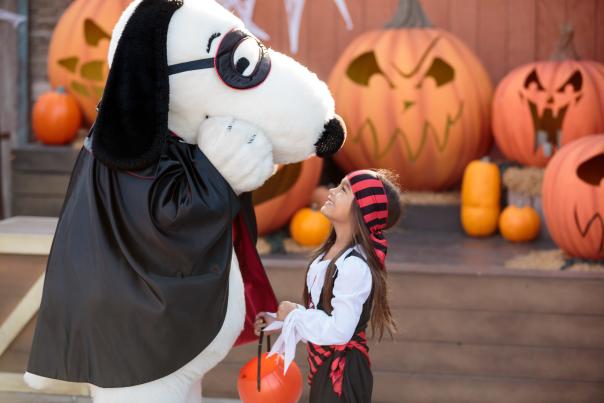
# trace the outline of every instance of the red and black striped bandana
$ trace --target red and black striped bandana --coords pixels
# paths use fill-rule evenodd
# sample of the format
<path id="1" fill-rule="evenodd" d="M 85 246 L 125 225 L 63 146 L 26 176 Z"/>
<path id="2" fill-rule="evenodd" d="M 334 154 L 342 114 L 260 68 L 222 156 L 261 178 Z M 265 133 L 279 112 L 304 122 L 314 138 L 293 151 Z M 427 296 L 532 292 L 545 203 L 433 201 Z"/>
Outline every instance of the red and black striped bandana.
<path id="1" fill-rule="evenodd" d="M 387 252 L 387 241 L 381 231 L 386 227 L 388 216 L 388 202 L 384 186 L 382 182 L 374 171 L 368 170 L 358 170 L 345 175 L 349 182 L 357 203 L 361 210 L 365 224 L 369 230 L 373 244 L 375 253 L 379 260 L 383 268 L 385 268 L 385 260 Z"/>

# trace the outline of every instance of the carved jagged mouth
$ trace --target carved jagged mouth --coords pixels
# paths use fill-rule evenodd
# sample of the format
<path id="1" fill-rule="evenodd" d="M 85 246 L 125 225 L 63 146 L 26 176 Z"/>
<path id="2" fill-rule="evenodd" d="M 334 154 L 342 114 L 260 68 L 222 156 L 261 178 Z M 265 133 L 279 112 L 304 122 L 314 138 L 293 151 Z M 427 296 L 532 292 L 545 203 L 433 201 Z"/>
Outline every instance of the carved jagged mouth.
<path id="1" fill-rule="evenodd" d="M 419 145 L 414 149 L 409 138 L 413 135 L 400 128 L 395 128 L 393 134 L 378 136 L 378 130 L 370 117 L 365 120 L 358 130 L 355 136 L 351 138 L 354 143 L 358 143 L 367 136 L 371 141 L 371 148 L 367 147 L 373 160 L 379 160 L 388 155 L 390 151 L 396 144 L 396 140 L 400 137 L 408 162 L 415 162 L 419 157 L 428 143 L 428 139 L 432 138 L 436 147 L 439 152 L 443 152 L 447 145 L 451 134 L 451 130 L 458 122 L 462 116 L 464 108 L 464 102 L 460 101 L 456 114 L 452 117 L 448 112 L 447 114 L 443 132 L 439 131 L 429 120 L 425 120 L 422 126 L 419 143 Z"/>
<path id="2" fill-rule="evenodd" d="M 579 219 L 577 206 L 575 206 L 574 212 L 574 216 L 575 222 L 577 229 L 583 238 L 585 238 L 591 229 L 599 223 L 600 233 L 600 239 L 598 247 L 599 252 L 604 252 L 604 218 L 597 212 L 585 223 L 582 225 Z M 593 230 L 596 231 L 596 229 Z"/>
<path id="3" fill-rule="evenodd" d="M 567 104 L 559 109 L 557 116 L 554 116 L 553 108 L 546 107 L 540 117 L 538 114 L 538 109 L 536 104 L 530 101 L 528 101 L 530 111 L 533 122 L 535 134 L 535 145 L 534 149 L 535 153 L 541 146 L 545 156 L 551 156 L 553 151 L 553 146 L 558 147 L 561 145 L 562 135 L 562 126 L 564 118 L 568 108 L 568 104 Z"/>

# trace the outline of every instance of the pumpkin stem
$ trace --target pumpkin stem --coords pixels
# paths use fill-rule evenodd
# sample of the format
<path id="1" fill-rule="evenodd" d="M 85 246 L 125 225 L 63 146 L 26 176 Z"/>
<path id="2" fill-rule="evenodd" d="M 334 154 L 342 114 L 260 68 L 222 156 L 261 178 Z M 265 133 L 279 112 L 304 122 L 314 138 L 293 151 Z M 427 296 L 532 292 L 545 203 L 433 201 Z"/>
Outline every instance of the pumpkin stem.
<path id="1" fill-rule="evenodd" d="M 57 87 L 55 91 L 58 93 L 62 94 L 66 93 L 65 88 L 62 86 L 58 86 L 60 87 Z"/>
<path id="2" fill-rule="evenodd" d="M 578 60 L 580 59 L 574 45 L 573 36 L 574 38 L 574 29 L 571 24 L 562 24 L 560 31 L 560 37 L 556 49 L 550 58 L 550 60 L 555 61 L 574 60 Z"/>
<path id="3" fill-rule="evenodd" d="M 398 8 L 393 19 L 383 27 L 388 29 L 409 28 L 428 28 L 432 27 L 432 24 L 426 15 L 421 5 L 419 0 L 399 0 Z"/>

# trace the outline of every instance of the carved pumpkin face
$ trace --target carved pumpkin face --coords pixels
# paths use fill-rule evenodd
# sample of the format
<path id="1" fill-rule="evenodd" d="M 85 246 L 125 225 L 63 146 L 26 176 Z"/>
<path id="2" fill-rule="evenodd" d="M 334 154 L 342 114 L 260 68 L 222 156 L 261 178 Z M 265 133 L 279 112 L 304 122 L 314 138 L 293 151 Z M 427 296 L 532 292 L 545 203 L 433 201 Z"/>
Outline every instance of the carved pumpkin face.
<path id="1" fill-rule="evenodd" d="M 48 60 L 48 74 L 52 87 L 64 87 L 76 98 L 84 113 L 86 119 L 90 124 L 96 117 L 96 107 L 103 91 L 108 72 L 108 67 L 106 62 L 110 36 L 114 26 L 123 11 L 131 0 L 76 0 L 65 11 L 54 30 L 49 49 Z"/>
<path id="2" fill-rule="evenodd" d="M 433 29 L 398 29 L 370 32 L 356 39 L 343 54 L 331 74 L 329 84 L 335 96 L 338 113 L 345 119 L 350 137 L 334 158 L 346 170 L 378 167 L 394 169 L 401 175 L 401 184 L 408 189 L 442 189 L 452 185 L 459 180 L 467 163 L 485 153 L 491 143 L 487 126 L 491 88 L 488 76 L 474 55 L 455 37 L 444 31 Z"/>
<path id="3" fill-rule="evenodd" d="M 542 193 L 544 214 L 549 231 L 553 239 L 559 247 L 571 255 L 588 259 L 604 259 L 604 134 L 583 137 L 564 146 L 555 155 L 549 163 L 545 171 Z"/>
<path id="4" fill-rule="evenodd" d="M 507 157 L 527 165 L 544 166 L 560 147 L 579 137 L 604 130 L 604 105 L 601 94 L 604 89 L 604 65 L 593 62 L 568 60 L 533 63 L 516 69 L 503 79 L 497 89 L 493 106 L 493 128 L 498 146 Z"/>
<path id="5" fill-rule="evenodd" d="M 351 62 L 346 70 L 347 77 L 356 84 L 366 87 L 370 87 L 370 81 L 374 78 L 379 81 L 373 86 L 382 86 L 387 84 L 394 93 L 395 102 L 399 107 L 400 113 L 406 115 L 407 119 L 423 121 L 423 126 L 432 129 L 441 140 L 443 148 L 448 140 L 448 133 L 453 125 L 457 124 L 463 111 L 463 100 L 454 100 L 452 104 L 447 104 L 445 113 L 437 108 L 423 110 L 418 104 L 418 98 L 423 97 L 433 98 L 440 97 L 451 97 L 454 90 L 453 85 L 455 78 L 455 69 L 442 57 L 433 55 L 432 51 L 442 37 L 437 35 L 423 51 L 415 65 L 410 65 L 407 72 L 391 60 L 391 67 L 397 73 L 390 77 L 380 68 L 375 51 L 371 50 L 358 56 Z M 408 158 L 413 161 L 417 158 L 421 150 L 408 149 Z M 376 146 L 374 150 L 376 159 L 380 159 L 380 154 L 389 152 L 389 146 L 380 151 Z M 371 117 L 367 117 L 367 123 L 371 122 Z M 439 131 L 444 126 L 444 133 Z"/>

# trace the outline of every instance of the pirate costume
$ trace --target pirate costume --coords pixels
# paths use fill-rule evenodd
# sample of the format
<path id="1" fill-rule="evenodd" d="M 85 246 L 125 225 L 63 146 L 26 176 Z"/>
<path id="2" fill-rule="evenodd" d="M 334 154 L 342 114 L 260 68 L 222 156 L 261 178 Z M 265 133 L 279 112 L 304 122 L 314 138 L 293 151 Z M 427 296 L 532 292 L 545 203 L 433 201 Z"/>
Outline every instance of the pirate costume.
<path id="1" fill-rule="evenodd" d="M 296 345 L 300 340 L 307 343 L 309 368 L 310 402 L 323 403 L 341 402 L 352 403 L 363 403 L 371 401 L 373 381 L 365 331 L 371 316 L 373 297 L 372 275 L 365 252 L 359 244 L 348 248 L 336 261 L 331 301 L 332 311 L 328 313 L 322 303 L 323 293 L 328 292 L 324 287 L 329 260 L 323 260 L 325 253 L 321 254 L 310 264 L 306 279 L 308 290 L 308 307 L 299 306 L 285 317 L 282 332 L 271 351 L 284 354 L 286 370 L 294 358 Z M 361 210 L 365 224 L 369 230 L 375 254 L 384 270 L 387 248 L 387 242 L 382 233 L 387 224 L 388 212 L 388 203 L 384 187 L 373 171 L 360 169 L 347 175 L 357 204 Z"/>

